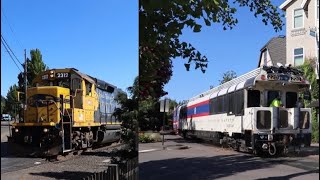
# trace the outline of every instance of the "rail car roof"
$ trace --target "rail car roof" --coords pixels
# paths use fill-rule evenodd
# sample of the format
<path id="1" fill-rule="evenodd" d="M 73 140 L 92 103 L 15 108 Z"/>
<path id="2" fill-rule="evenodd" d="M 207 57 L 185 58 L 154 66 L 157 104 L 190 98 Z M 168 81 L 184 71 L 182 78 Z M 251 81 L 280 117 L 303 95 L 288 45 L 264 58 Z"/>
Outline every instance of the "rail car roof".
<path id="1" fill-rule="evenodd" d="M 98 88 L 109 91 L 112 91 L 113 92 L 117 87 L 108 83 L 104 81 L 93 77 L 86 74 L 82 73 L 77 69 L 73 68 L 67 68 L 65 69 L 69 69 L 71 70 L 81 77 L 82 78 L 90 82 L 91 83 L 96 85 L 97 87 Z"/>
<path id="2" fill-rule="evenodd" d="M 64 71 L 66 70 L 71 73 L 71 72 L 76 74 L 85 80 L 91 83 L 96 85 L 96 87 L 100 89 L 105 90 L 112 93 L 112 91 L 113 93 L 116 89 L 117 93 L 123 93 L 127 94 L 124 91 L 111 84 L 99 79 L 93 77 L 83 73 L 78 70 L 79 69 L 73 68 L 52 68 L 54 69 L 49 69 L 42 72 L 40 73 L 43 74 L 47 73 L 51 71 L 55 71 L 57 70 L 59 71 L 64 70 Z M 39 77 L 37 77 L 32 81 L 40 81 Z"/>
<path id="3" fill-rule="evenodd" d="M 73 71 L 83 78 L 87 80 L 91 83 L 96 84 L 96 87 L 103 90 L 111 91 L 113 92 L 117 87 L 111 84 L 99 79 L 85 74 L 80 72 L 76 69 L 75 68 L 71 68 Z"/>
<path id="4" fill-rule="evenodd" d="M 262 68 L 258 68 L 238 77 L 231 80 L 223 84 L 211 89 L 192 98 L 188 101 L 192 101 L 200 97 L 201 96 L 206 96 L 210 95 L 210 98 L 216 97 L 216 96 L 237 90 L 253 85 L 255 77 L 261 73 Z"/>
<path id="5" fill-rule="evenodd" d="M 104 81 L 90 76 L 92 78 L 95 80 L 95 83 L 97 87 L 98 88 L 103 90 L 107 90 L 109 92 L 113 91 L 111 92 L 113 92 L 117 87 L 108 83 Z"/>
<path id="6" fill-rule="evenodd" d="M 94 79 L 93 79 L 89 76 L 83 73 L 82 73 L 76 69 L 75 68 L 71 68 L 74 72 L 82 78 L 90 82 L 91 83 L 95 83 Z"/>
<path id="7" fill-rule="evenodd" d="M 195 104 L 199 99 L 203 99 L 203 97 L 212 98 L 228 93 L 238 90 L 246 88 L 254 85 L 256 80 L 257 76 L 262 74 L 266 74 L 270 73 L 270 69 L 276 69 L 277 73 L 281 73 L 280 70 L 284 70 L 288 72 L 292 72 L 296 74 L 294 75 L 301 73 L 300 71 L 290 67 L 289 68 L 288 66 L 286 70 L 283 66 L 279 68 L 272 66 L 269 67 L 265 66 L 264 67 L 260 67 L 253 70 L 249 72 L 231 80 L 223 84 L 209 90 L 203 93 L 197 95 L 190 99 L 189 100 L 188 102 L 194 101 L 196 100 Z M 285 69 L 280 69 L 283 68 Z"/>

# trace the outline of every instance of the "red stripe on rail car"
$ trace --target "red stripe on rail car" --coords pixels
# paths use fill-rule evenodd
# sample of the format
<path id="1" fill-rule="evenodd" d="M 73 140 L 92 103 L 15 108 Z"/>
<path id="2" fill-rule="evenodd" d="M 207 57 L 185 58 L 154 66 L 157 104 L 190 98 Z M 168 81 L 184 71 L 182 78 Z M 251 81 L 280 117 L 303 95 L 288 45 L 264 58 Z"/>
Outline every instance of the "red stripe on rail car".
<path id="1" fill-rule="evenodd" d="M 209 104 L 209 100 L 207 100 L 202 102 L 186 107 L 188 108 L 192 108 L 206 104 Z"/>
<path id="2" fill-rule="evenodd" d="M 187 117 L 187 118 L 191 118 L 192 116 L 192 118 L 196 117 L 200 117 L 209 115 L 209 112 L 204 112 L 206 113 L 194 114 L 192 115 Z"/>

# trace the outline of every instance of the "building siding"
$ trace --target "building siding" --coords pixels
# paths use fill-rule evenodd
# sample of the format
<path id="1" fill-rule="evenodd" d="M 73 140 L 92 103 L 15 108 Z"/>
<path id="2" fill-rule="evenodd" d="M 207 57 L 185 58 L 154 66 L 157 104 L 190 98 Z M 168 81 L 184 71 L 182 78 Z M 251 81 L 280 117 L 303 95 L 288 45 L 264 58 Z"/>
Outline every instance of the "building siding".
<path id="1" fill-rule="evenodd" d="M 286 13 L 286 32 L 287 36 L 286 43 L 287 50 L 286 51 L 287 63 L 294 65 L 294 49 L 299 48 L 304 48 L 304 60 L 307 58 L 316 58 L 318 51 L 316 37 L 310 36 L 310 29 L 317 27 L 316 28 L 319 34 L 319 27 L 317 17 L 316 4 L 316 0 L 310 0 L 307 5 L 303 12 L 303 27 L 298 29 L 294 29 L 293 24 L 294 14 L 293 14 L 295 9 L 303 8 L 301 6 L 303 0 L 297 0 L 287 6 Z"/>

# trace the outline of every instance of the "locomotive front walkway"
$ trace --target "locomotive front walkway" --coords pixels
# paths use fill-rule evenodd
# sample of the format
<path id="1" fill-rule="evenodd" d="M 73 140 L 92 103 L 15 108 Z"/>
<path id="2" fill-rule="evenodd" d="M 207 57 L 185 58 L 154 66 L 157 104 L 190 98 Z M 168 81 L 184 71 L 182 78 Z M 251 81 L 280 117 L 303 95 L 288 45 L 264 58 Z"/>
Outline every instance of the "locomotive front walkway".
<path id="1" fill-rule="evenodd" d="M 300 179 L 309 180 L 319 179 L 319 145 L 314 143 L 312 147 L 304 149 L 310 151 L 307 156 L 302 153 L 297 157 L 264 158 L 256 157 L 250 154 L 241 153 L 204 143 L 200 143 L 193 141 L 185 141 L 177 136 L 173 136 L 167 135 L 165 143 L 166 150 L 163 150 L 161 142 L 155 143 L 143 143 L 139 144 L 139 176 L 141 180 L 156 179 L 162 180 L 181 179 L 189 180 L 196 179 L 263 179 Z"/>

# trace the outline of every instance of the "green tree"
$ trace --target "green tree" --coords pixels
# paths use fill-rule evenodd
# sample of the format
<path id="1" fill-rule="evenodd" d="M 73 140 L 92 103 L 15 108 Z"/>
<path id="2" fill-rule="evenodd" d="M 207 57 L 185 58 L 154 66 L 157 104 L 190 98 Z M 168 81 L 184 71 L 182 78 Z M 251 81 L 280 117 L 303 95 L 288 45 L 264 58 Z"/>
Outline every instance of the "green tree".
<path id="1" fill-rule="evenodd" d="M 2 115 L 5 111 L 6 102 L 6 98 L 1 95 L 1 113 Z"/>
<path id="2" fill-rule="evenodd" d="M 160 110 L 160 104 L 159 100 L 153 98 L 149 98 L 143 100 L 139 102 L 139 112 L 138 116 L 139 122 L 139 127 L 141 131 L 153 130 L 154 131 L 159 131 L 163 124 L 163 114 Z M 169 99 L 170 103 L 169 104 L 169 111 L 166 115 L 165 122 L 166 125 L 172 125 L 168 122 L 173 119 L 172 118 L 173 110 L 177 105 L 176 101 L 174 100 Z"/>
<path id="3" fill-rule="evenodd" d="M 281 30 L 283 25 L 280 14 L 275 6 L 271 4 L 270 0 L 234 0 L 232 3 L 224 0 L 192 0 L 188 1 L 182 0 L 167 0 L 163 1 L 151 0 L 139 0 L 139 69 L 140 81 L 139 91 L 142 98 L 154 97 L 158 98 L 167 94 L 163 89 L 164 85 L 169 82 L 172 75 L 172 60 L 179 57 L 188 60 L 185 64 L 186 69 L 189 70 L 191 64 L 194 65 L 195 69 L 199 69 L 204 73 L 207 67 L 208 59 L 191 44 L 180 40 L 179 38 L 182 34 L 182 30 L 187 27 L 193 29 L 193 32 L 200 32 L 203 24 L 202 21 L 207 27 L 219 23 L 224 30 L 231 29 L 239 22 L 234 16 L 238 7 L 244 6 L 249 8 L 253 13 L 256 18 L 259 14 L 266 25 L 270 24 L 274 27 L 275 31 Z"/>
<path id="4" fill-rule="evenodd" d="M 220 85 L 229 81 L 237 77 L 236 73 L 232 70 L 228 71 L 223 74 L 222 80 L 219 80 Z"/>
<path id="5" fill-rule="evenodd" d="M 18 105 L 17 90 L 18 89 L 17 85 L 12 85 L 11 87 L 10 85 L 6 98 L 5 108 L 3 108 L 7 111 L 6 112 L 13 116 L 16 116 L 18 112 L 18 108 L 17 110 Z"/>
<path id="6" fill-rule="evenodd" d="M 124 162 L 130 159 L 134 158 L 138 156 L 138 123 L 137 119 L 138 113 L 138 97 L 134 92 L 135 87 L 138 83 L 138 78 L 135 78 L 135 82 L 134 80 L 133 86 L 127 88 L 132 98 L 128 98 L 127 94 L 121 93 L 117 95 L 116 99 L 119 104 L 121 104 L 121 108 L 116 109 L 113 115 L 115 116 L 122 121 L 121 130 L 121 139 L 124 143 L 128 145 L 128 148 L 117 151 L 113 153 L 112 158 L 112 163 L 115 163 L 120 165 L 120 166 L 124 165 Z"/>
<path id="7" fill-rule="evenodd" d="M 169 106 L 168 119 L 167 117 L 169 123 L 168 124 L 171 128 L 173 124 L 172 125 L 173 121 L 173 112 L 174 108 L 179 104 L 175 101 L 177 100 L 170 99 Z"/>
<path id="8" fill-rule="evenodd" d="M 46 66 L 42 59 L 42 55 L 39 49 L 34 49 L 30 50 L 30 58 L 32 59 L 27 58 L 27 72 L 28 72 L 27 76 L 28 86 L 33 86 L 32 82 L 35 77 L 40 73 L 48 69 L 48 68 L 47 64 Z M 21 90 L 21 92 L 24 88 L 24 78 L 23 73 L 19 73 L 18 78 L 18 82 L 19 90 Z M 24 63 L 23 66 L 25 65 Z"/>
<path id="9" fill-rule="evenodd" d="M 314 100 L 319 99 L 319 85 L 316 78 L 315 70 L 316 66 L 315 64 L 317 59 L 315 58 L 310 58 L 305 60 L 304 64 L 298 67 L 297 68 L 303 72 L 304 76 L 305 77 L 306 77 L 309 82 L 311 86 L 311 100 Z M 319 142 L 319 125 L 317 121 L 316 109 L 314 108 L 312 108 L 312 138 L 313 142 Z M 311 101 L 306 101 L 306 106 L 308 106 L 309 105 Z"/>

